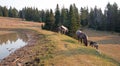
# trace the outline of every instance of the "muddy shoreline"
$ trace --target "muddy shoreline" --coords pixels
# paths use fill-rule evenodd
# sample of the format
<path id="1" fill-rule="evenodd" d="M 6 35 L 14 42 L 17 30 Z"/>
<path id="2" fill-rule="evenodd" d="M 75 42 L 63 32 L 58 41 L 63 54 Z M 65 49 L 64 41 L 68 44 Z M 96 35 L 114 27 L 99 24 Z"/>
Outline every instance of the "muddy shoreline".
<path id="1" fill-rule="evenodd" d="M 26 61 L 30 61 L 28 60 L 32 59 L 32 56 L 34 56 L 34 54 L 32 50 L 32 46 L 33 48 L 34 46 L 39 39 L 37 38 L 41 38 L 44 36 L 41 34 L 37 34 L 37 32 L 29 30 L 17 30 L 15 29 L 14 31 L 25 33 L 27 35 L 28 39 L 27 45 L 17 50 L 13 53 L 12 53 L 7 57 L 3 59 L 0 63 L 0 66 L 19 66 L 26 63 Z"/>

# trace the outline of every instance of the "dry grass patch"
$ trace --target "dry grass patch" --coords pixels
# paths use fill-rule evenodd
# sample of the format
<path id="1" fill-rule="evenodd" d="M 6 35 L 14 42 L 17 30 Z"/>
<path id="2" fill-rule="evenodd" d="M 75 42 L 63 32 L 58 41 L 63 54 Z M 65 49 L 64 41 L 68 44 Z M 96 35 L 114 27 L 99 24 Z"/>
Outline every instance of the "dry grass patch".
<path id="1" fill-rule="evenodd" d="M 47 61 L 53 63 L 55 66 L 118 66 L 115 64 L 114 63 L 111 63 L 107 61 L 96 56 L 92 56 L 92 55 L 73 55 L 73 56 L 65 56 L 63 55 L 63 56 L 57 56 L 55 58 L 49 61 Z M 56 61 L 57 60 L 57 61 Z M 52 62 L 51 62 L 52 61 Z"/>
<path id="2" fill-rule="evenodd" d="M 110 56 L 120 62 L 120 54 L 119 49 L 120 51 L 120 45 L 118 44 L 112 45 L 114 44 L 107 44 L 105 45 L 100 45 L 100 50 L 105 54 Z"/>
<path id="3" fill-rule="evenodd" d="M 120 51 L 119 53 L 120 47 L 120 38 L 119 33 L 106 32 L 102 31 L 98 31 L 89 29 L 84 29 L 86 30 L 82 30 L 88 35 L 90 41 L 91 40 L 98 42 L 100 45 L 100 46 L 99 50 L 105 54 L 112 57 L 113 58 L 119 62 L 120 62 Z"/>
<path id="4" fill-rule="evenodd" d="M 32 27 L 38 27 L 39 25 L 39 27 L 43 24 L 45 23 L 32 22 L 31 20 L 31 22 L 29 21 L 22 21 L 22 19 L 16 18 L 2 17 L 0 17 L 0 28 L 19 28 Z"/>

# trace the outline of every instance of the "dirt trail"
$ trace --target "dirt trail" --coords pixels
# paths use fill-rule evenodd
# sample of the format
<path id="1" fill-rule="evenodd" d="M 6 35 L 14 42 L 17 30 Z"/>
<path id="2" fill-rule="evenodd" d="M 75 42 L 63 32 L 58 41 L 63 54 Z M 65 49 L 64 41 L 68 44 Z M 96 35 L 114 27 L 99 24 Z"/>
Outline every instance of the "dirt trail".
<path id="1" fill-rule="evenodd" d="M 113 58 L 119 62 L 120 62 L 120 51 L 119 53 L 120 47 L 120 35 L 116 33 L 105 32 L 101 31 L 97 31 L 90 29 L 84 29 L 86 30 L 82 30 L 88 35 L 89 38 L 87 39 L 94 41 L 95 41 L 100 44 L 99 50 L 105 54 L 112 57 Z"/>

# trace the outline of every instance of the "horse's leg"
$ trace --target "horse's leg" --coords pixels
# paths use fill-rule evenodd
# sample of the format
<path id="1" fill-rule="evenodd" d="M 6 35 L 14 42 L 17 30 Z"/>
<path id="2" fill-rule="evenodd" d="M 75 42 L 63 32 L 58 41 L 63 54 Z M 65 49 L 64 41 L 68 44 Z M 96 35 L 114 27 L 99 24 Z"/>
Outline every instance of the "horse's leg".
<path id="1" fill-rule="evenodd" d="M 65 34 L 65 31 L 63 31 L 63 34 Z"/>
<path id="2" fill-rule="evenodd" d="M 66 34 L 66 30 L 64 30 L 64 34 Z"/>
<path id="3" fill-rule="evenodd" d="M 59 29 L 58 33 L 60 34 L 61 32 Z"/>
<path id="4" fill-rule="evenodd" d="M 87 46 L 88 46 L 88 44 L 87 39 L 83 39 L 84 45 Z"/>
<path id="5" fill-rule="evenodd" d="M 98 45 L 95 45 L 95 48 L 98 49 Z"/>
<path id="6" fill-rule="evenodd" d="M 64 34 L 66 34 L 66 30 L 65 29 Z"/>
<path id="7" fill-rule="evenodd" d="M 64 35 L 64 30 L 62 30 L 62 31 Z"/>
<path id="8" fill-rule="evenodd" d="M 80 40 L 78 35 L 77 34 L 78 43 L 79 45 L 79 40 Z"/>
<path id="9" fill-rule="evenodd" d="M 60 35 L 61 34 L 61 30 L 59 30 Z"/>
<path id="10" fill-rule="evenodd" d="M 63 33 L 61 29 L 61 35 Z"/>
<path id="11" fill-rule="evenodd" d="M 83 42 L 82 38 L 80 38 L 81 44 Z"/>
<path id="12" fill-rule="evenodd" d="M 65 34 L 65 30 L 63 28 L 62 30 L 63 34 Z"/>
<path id="13" fill-rule="evenodd" d="M 79 38 L 78 40 L 78 44 L 80 44 L 81 40 Z"/>

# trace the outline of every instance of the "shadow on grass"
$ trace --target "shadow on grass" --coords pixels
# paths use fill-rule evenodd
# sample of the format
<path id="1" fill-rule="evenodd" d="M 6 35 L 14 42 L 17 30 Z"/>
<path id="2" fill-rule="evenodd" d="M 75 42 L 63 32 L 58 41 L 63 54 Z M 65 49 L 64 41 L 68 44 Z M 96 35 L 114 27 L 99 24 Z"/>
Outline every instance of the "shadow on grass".
<path id="1" fill-rule="evenodd" d="M 72 40 L 68 39 L 64 40 L 61 41 L 72 43 L 75 44 L 76 42 Z"/>

